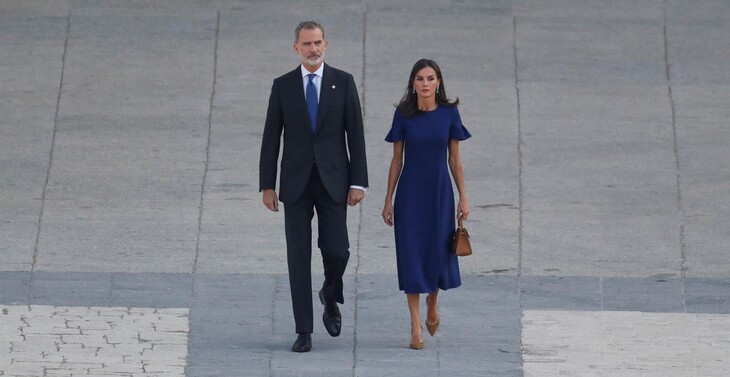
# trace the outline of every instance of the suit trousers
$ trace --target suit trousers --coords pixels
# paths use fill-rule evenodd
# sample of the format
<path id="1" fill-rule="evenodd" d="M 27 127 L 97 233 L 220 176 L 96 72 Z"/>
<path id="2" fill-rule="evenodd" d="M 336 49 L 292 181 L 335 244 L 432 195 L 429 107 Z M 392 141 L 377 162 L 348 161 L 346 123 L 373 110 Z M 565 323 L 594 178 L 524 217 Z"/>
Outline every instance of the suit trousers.
<path id="1" fill-rule="evenodd" d="M 343 288 L 343 277 L 349 258 L 349 243 L 346 223 L 347 217 L 347 203 L 336 203 L 330 196 L 323 185 L 315 164 L 304 192 L 297 201 L 284 204 L 287 251 L 287 260 L 293 311 L 297 333 L 313 333 L 313 312 L 311 266 L 312 242 L 312 220 L 316 209 L 319 230 L 318 245 L 322 255 L 324 270 L 324 280 L 323 289 L 325 301 L 344 303 Z"/>

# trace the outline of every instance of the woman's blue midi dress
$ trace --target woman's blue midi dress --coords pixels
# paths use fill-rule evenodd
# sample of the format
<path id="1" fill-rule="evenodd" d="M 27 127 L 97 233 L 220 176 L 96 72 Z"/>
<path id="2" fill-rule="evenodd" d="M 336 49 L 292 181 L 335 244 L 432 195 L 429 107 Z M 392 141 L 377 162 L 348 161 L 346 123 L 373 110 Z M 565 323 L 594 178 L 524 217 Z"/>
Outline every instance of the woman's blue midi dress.
<path id="1" fill-rule="evenodd" d="M 397 185 L 394 206 L 394 228 L 399 289 L 408 293 L 432 293 L 438 288 L 444 290 L 460 286 L 461 282 L 457 257 L 449 249 L 450 239 L 455 228 L 455 215 L 454 192 L 447 162 L 449 140 L 465 140 L 472 136 L 462 123 L 457 107 L 440 105 L 435 110 L 418 114 L 412 117 L 405 117 L 396 108 L 391 129 L 384 140 L 389 142 L 404 141 L 404 163 Z"/>

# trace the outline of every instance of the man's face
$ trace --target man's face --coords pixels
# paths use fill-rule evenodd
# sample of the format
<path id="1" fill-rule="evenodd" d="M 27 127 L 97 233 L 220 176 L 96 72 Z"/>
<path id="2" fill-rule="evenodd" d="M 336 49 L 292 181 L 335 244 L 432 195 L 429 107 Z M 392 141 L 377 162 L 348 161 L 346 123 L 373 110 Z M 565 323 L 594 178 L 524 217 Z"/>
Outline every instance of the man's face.
<path id="1" fill-rule="evenodd" d="M 312 29 L 304 29 L 300 30 L 298 41 L 294 45 L 295 52 L 299 54 L 302 62 L 308 70 L 313 71 L 319 68 L 324 58 L 327 46 L 327 42 L 323 37 L 322 31 L 318 28 L 314 28 Z"/>

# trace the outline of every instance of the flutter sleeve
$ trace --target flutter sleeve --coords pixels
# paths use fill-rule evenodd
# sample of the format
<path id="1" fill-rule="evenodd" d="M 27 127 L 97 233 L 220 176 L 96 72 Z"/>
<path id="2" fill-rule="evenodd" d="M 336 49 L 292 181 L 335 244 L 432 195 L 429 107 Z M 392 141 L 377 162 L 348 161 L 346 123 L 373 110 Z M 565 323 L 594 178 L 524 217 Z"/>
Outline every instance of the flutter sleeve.
<path id="1" fill-rule="evenodd" d="M 405 139 L 405 131 L 403 127 L 403 120 L 399 110 L 397 108 L 394 113 L 391 129 L 390 130 L 385 138 L 385 141 L 392 142 L 401 141 Z"/>
<path id="2" fill-rule="evenodd" d="M 465 140 L 471 137 L 470 133 L 462 123 L 458 109 L 455 105 L 453 109 L 452 119 L 450 129 L 450 139 Z"/>

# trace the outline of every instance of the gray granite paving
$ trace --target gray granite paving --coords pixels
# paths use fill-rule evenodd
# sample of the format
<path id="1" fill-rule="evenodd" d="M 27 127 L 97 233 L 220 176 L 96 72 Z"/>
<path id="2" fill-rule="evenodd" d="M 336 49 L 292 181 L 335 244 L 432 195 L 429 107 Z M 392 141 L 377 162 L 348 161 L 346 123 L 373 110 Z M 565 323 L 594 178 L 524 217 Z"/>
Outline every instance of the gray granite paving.
<path id="1" fill-rule="evenodd" d="M 17 296 L 3 296 L 0 306 L 17 308 L 104 308 L 183 308 L 189 311 L 186 376 L 288 375 L 392 375 L 441 374 L 467 376 L 486 372 L 507 376 L 522 375 L 522 312 L 568 311 L 590 313 L 608 312 L 627 313 L 700 313 L 730 320 L 730 301 L 726 296 L 727 279 L 686 279 L 688 290 L 705 289 L 703 296 L 695 292 L 686 297 L 676 282 L 642 278 L 589 279 L 584 277 L 523 277 L 522 281 L 514 276 L 466 276 L 462 288 L 443 293 L 440 305 L 443 323 L 436 338 L 427 337 L 427 349 L 421 353 L 407 349 L 408 331 L 407 315 L 402 310 L 405 300 L 401 294 L 392 292 L 397 279 L 391 274 L 365 274 L 346 278 L 346 303 L 343 307 L 343 333 L 340 338 L 330 338 L 320 326 L 315 327 L 313 352 L 305 356 L 290 353 L 292 323 L 286 275 L 258 274 L 185 274 L 71 273 L 43 272 L 26 273 L 0 272 L 0 281 L 32 282 L 30 290 L 28 284 L 8 285 L 4 291 L 17 292 Z M 608 321 L 606 332 L 626 319 L 620 316 L 614 321 Z M 11 327 L 7 315 L 0 324 L 5 328 Z M 667 326 L 665 321 L 657 319 L 656 326 Z M 727 341 L 722 334 L 719 341 Z"/>
<path id="2" fill-rule="evenodd" d="M 588 369 L 609 375 L 674 375 L 688 366 L 712 366 L 712 373 L 727 375 L 730 303 L 730 157 L 730 114 L 729 27 L 730 3 L 722 0 L 536 0 L 454 1 L 314 0 L 306 2 L 213 0 L 151 1 L 83 0 L 0 0 L 0 334 L 0 375 L 236 376 L 585 376 Z M 302 19 L 317 19 L 326 26 L 328 63 L 355 75 L 363 107 L 371 184 L 364 202 L 347 213 L 353 255 L 346 276 L 343 335 L 335 340 L 316 326 L 313 352 L 302 356 L 288 351 L 294 337 L 285 259 L 283 216 L 266 211 L 257 190 L 259 146 L 271 79 L 296 67 L 298 59 L 291 49 L 294 25 Z M 460 261 L 464 285 L 441 296 L 442 327 L 421 352 L 409 350 L 406 299 L 397 290 L 392 232 L 380 219 L 392 146 L 383 141 L 412 63 L 425 56 L 440 62 L 449 96 L 461 98 L 461 116 L 474 137 L 461 147 L 472 214 L 467 224 L 477 253 Z M 160 331 L 157 350 L 138 335 L 115 344 L 88 338 L 93 355 L 62 340 L 63 331 L 103 331 L 97 317 L 106 315 L 127 332 Z M 149 319 L 170 315 L 177 327 L 130 321 L 121 312 Z M 618 346 L 637 354 L 635 364 L 624 363 Z M 63 314 L 80 316 L 72 327 L 57 321 Z M 315 291 L 323 270 L 315 252 Z M 144 364 L 146 348 L 160 362 Z M 21 337 L 41 328 L 40 337 Z M 585 354 L 606 355 L 602 362 Z"/>

